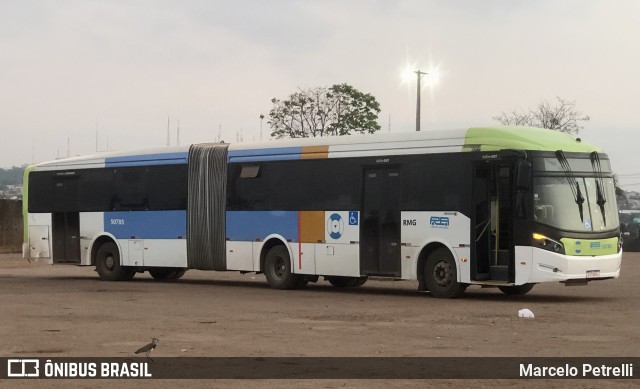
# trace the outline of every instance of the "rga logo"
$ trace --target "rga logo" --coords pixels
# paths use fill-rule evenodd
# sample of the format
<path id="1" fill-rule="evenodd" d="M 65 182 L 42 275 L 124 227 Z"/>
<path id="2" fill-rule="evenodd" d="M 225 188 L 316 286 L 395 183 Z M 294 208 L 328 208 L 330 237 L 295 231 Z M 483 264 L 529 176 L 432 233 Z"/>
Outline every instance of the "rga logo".
<path id="1" fill-rule="evenodd" d="M 39 359 L 7 359 L 7 377 L 39 377 Z"/>
<path id="2" fill-rule="evenodd" d="M 449 224 L 449 217 L 431 216 L 430 219 L 430 226 L 433 228 L 448 228 Z"/>

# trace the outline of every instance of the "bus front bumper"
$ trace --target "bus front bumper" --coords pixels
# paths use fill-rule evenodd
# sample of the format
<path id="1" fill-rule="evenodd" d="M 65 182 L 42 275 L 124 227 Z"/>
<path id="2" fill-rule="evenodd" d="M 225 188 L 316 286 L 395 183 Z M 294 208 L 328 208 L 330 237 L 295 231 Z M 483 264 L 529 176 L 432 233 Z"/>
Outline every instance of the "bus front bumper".
<path id="1" fill-rule="evenodd" d="M 575 256 L 559 254 L 535 247 L 518 247 L 522 250 L 516 249 L 516 253 L 522 254 L 516 256 L 516 264 L 519 268 L 516 274 L 516 284 L 547 282 L 557 281 L 562 282 L 574 280 L 591 280 L 613 278 L 618 278 L 620 273 L 622 252 L 612 254 L 596 256 Z"/>

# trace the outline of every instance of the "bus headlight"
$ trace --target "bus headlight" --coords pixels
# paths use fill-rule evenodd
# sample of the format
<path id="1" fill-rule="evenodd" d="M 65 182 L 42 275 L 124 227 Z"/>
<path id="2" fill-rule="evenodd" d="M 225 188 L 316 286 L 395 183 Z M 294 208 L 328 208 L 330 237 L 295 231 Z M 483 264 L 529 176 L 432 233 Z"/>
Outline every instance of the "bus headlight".
<path id="1" fill-rule="evenodd" d="M 541 234 L 533 233 L 532 236 L 532 246 L 540 248 L 559 254 L 565 254 L 565 250 L 563 244 L 557 241 L 547 237 Z"/>

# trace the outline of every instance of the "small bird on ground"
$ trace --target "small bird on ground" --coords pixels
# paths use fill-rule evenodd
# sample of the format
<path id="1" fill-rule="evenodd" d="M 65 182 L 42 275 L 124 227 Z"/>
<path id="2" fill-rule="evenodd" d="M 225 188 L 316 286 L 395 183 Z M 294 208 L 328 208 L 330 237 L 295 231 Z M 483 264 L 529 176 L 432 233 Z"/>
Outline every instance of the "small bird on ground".
<path id="1" fill-rule="evenodd" d="M 154 337 L 151 342 L 140 348 L 136 351 L 134 352 L 137 354 L 142 353 L 144 352 L 147 358 L 152 360 L 153 362 L 153 359 L 149 356 L 152 350 L 156 348 L 157 343 L 159 339 Z"/>

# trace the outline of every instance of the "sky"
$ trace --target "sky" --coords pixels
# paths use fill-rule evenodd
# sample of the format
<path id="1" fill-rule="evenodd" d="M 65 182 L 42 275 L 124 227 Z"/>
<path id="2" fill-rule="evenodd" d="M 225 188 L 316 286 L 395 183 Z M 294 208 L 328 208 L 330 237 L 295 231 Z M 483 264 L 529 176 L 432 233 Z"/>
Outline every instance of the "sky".
<path id="1" fill-rule="evenodd" d="M 609 155 L 623 188 L 640 191 L 639 115 L 640 65 L 640 2 L 635 0 L 443 0 L 439 1 L 263 0 L 208 1 L 202 0 L 56 1 L 0 0 L 0 168 L 48 160 L 61 156 L 90 154 L 99 151 L 161 146 L 167 144 L 167 119 L 171 130 L 171 144 L 176 144 L 178 120 L 181 144 L 215 141 L 220 137 L 227 142 L 260 140 L 261 114 L 268 116 L 263 121 L 262 138 L 269 137 L 268 118 L 272 98 L 286 98 L 297 89 L 347 83 L 376 97 L 381 106 L 379 121 L 384 131 L 394 133 L 415 131 L 416 81 L 403 82 L 401 75 L 406 68 L 437 74 L 437 80 L 428 79 L 422 90 L 422 131 L 498 124 L 492 118 L 503 111 L 526 110 L 545 100 L 553 102 L 557 96 L 575 102 L 577 110 L 591 117 L 578 136 L 603 148 Z"/>

